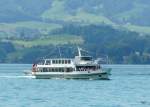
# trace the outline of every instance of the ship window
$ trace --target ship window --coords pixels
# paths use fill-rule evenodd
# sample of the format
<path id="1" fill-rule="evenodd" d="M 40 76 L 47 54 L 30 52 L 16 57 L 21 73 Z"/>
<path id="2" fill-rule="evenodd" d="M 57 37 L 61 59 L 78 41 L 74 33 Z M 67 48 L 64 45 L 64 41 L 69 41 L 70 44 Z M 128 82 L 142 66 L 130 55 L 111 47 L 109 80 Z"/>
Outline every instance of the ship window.
<path id="1" fill-rule="evenodd" d="M 65 64 L 67 64 L 67 60 L 65 60 Z"/>
<path id="2" fill-rule="evenodd" d="M 55 60 L 52 60 L 52 63 L 55 64 Z"/>
<path id="3" fill-rule="evenodd" d="M 73 68 L 68 68 L 67 67 L 66 72 L 72 72 L 73 70 Z"/>
<path id="4" fill-rule="evenodd" d="M 59 68 L 55 68 L 56 72 L 60 72 L 60 69 Z"/>
<path id="5" fill-rule="evenodd" d="M 58 70 L 59 69 L 55 68 L 55 72 L 58 72 Z"/>
<path id="6" fill-rule="evenodd" d="M 43 72 L 48 72 L 48 69 L 47 68 L 43 68 Z"/>
<path id="7" fill-rule="evenodd" d="M 69 59 L 68 61 L 69 65 L 71 62 Z"/>
<path id="8" fill-rule="evenodd" d="M 56 64 L 58 64 L 58 60 L 56 60 Z"/>
<path id="9" fill-rule="evenodd" d="M 63 68 L 59 68 L 59 72 L 64 72 L 64 69 Z"/>
<path id="10" fill-rule="evenodd" d="M 54 68 L 50 69 L 53 71 L 51 72 L 54 72 Z"/>
<path id="11" fill-rule="evenodd" d="M 62 64 L 64 64 L 64 60 L 62 60 Z"/>
<path id="12" fill-rule="evenodd" d="M 81 60 L 87 61 L 91 61 L 92 59 L 92 57 L 81 57 Z"/>
<path id="13" fill-rule="evenodd" d="M 41 68 L 39 68 L 39 72 L 43 72 Z"/>
<path id="14" fill-rule="evenodd" d="M 60 67 L 59 70 L 60 73 L 62 71 Z"/>
<path id="15" fill-rule="evenodd" d="M 59 60 L 59 64 L 61 64 L 61 60 Z"/>
<path id="16" fill-rule="evenodd" d="M 50 59 L 49 61 L 48 59 L 46 62 L 46 65 L 50 65 L 51 63 Z"/>

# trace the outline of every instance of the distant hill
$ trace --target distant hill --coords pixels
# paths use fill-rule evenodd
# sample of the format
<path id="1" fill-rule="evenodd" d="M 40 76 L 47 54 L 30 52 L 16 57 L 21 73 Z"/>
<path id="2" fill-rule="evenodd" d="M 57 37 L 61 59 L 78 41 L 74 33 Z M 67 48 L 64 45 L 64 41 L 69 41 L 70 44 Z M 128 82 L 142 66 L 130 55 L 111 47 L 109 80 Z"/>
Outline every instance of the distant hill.
<path id="1" fill-rule="evenodd" d="M 116 64 L 116 63 L 123 64 L 149 64 L 150 62 L 150 36 L 148 35 L 142 35 L 142 36 L 138 33 L 129 31 L 114 29 L 113 27 L 104 25 L 80 25 L 68 24 L 54 30 L 51 31 L 48 35 L 36 37 L 30 38 L 22 38 L 22 36 L 19 38 L 11 38 L 3 39 L 0 43 L 0 52 L 1 50 L 0 58 L 0 62 L 19 63 L 32 63 L 37 60 L 43 58 L 55 57 L 59 57 L 58 50 L 59 47 L 60 49 L 63 57 L 72 57 L 76 54 L 77 46 L 80 46 L 84 48 L 89 51 L 91 56 L 92 55 L 95 59 L 95 57 L 107 56 L 109 59 L 109 63 Z"/>
<path id="2" fill-rule="evenodd" d="M 78 45 L 82 46 L 95 53 L 98 53 L 93 57 L 99 56 L 100 52 L 101 53 L 110 57 L 110 63 L 149 63 L 149 56 L 150 51 L 149 47 L 150 39 L 150 13 L 149 15 L 150 7 L 150 1 L 146 0 L 86 0 L 0 0 L 0 58 L 0 62 L 30 63 L 38 57 L 41 57 L 49 53 L 49 50 L 56 50 L 57 46 L 63 46 L 64 51 L 67 46 L 74 47 Z M 70 56 L 67 54 L 69 50 L 66 50 L 63 55 Z M 50 52 L 52 56 L 56 56 L 56 52 Z M 70 52 L 75 52 L 74 48 Z"/>
<path id="3" fill-rule="evenodd" d="M 149 18 L 150 16 L 148 13 L 149 13 L 150 8 L 149 4 L 150 2 L 146 0 L 132 0 L 134 1 L 128 0 L 87 0 L 89 1 L 85 0 L 54 0 L 52 3 L 51 8 L 50 8 L 43 13 L 42 15 L 44 19 L 52 19 L 57 18 L 55 19 L 61 20 L 84 21 L 88 22 L 90 18 L 95 18 L 103 21 L 106 22 L 108 21 L 120 24 L 124 24 L 129 23 L 137 25 L 144 25 L 149 26 L 150 24 Z"/>
<path id="4" fill-rule="evenodd" d="M 134 1 L 128 0 L 81 0 L 41 0 L 1 0 L 0 3 L 0 21 L 3 22 L 11 22 L 32 20 L 49 19 L 53 21 L 57 20 L 68 21 L 83 21 L 88 22 L 93 21 L 89 18 L 94 18 L 98 20 L 94 20 L 98 22 L 99 22 L 98 19 L 101 20 L 108 22 L 107 21 L 116 23 L 120 24 L 124 24 L 129 23 L 136 25 L 140 25 L 149 26 L 150 24 L 150 19 L 149 21 L 150 16 L 149 14 L 150 8 L 149 3 L 150 5 L 150 1 L 146 0 L 132 0 Z"/>
<path id="5" fill-rule="evenodd" d="M 150 34 L 150 13 L 149 15 L 150 8 L 149 3 L 150 5 L 150 1 L 146 0 L 132 0 L 134 1 L 128 0 L 76 0 L 0 0 L 0 23 L 12 23 L 21 22 L 26 23 L 35 21 L 38 22 L 55 23 L 59 24 L 70 23 L 91 24 L 106 24 L 114 26 L 120 26 L 126 29 L 133 31 L 133 30 L 138 32 Z"/>
<path id="6" fill-rule="evenodd" d="M 1 0 L 0 3 L 0 22 L 10 22 L 25 21 L 40 20 L 40 16 L 45 10 L 50 8 L 50 5 L 52 1 L 50 0 L 41 0 L 43 1 L 39 0 Z"/>

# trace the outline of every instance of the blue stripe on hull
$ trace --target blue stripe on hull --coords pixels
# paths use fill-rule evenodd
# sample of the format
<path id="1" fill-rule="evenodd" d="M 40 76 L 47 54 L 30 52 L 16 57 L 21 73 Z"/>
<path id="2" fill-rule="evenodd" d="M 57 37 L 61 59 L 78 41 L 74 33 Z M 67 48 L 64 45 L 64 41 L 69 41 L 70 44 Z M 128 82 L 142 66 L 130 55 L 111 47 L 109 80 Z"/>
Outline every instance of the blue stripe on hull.
<path id="1" fill-rule="evenodd" d="M 36 79 L 46 79 L 57 78 L 72 79 L 109 79 L 108 76 L 108 74 L 106 73 L 100 73 L 102 74 L 98 73 L 100 74 L 97 73 L 95 74 L 75 74 L 71 75 L 67 74 L 63 75 L 64 74 L 38 74 L 34 75 L 36 76 Z"/>

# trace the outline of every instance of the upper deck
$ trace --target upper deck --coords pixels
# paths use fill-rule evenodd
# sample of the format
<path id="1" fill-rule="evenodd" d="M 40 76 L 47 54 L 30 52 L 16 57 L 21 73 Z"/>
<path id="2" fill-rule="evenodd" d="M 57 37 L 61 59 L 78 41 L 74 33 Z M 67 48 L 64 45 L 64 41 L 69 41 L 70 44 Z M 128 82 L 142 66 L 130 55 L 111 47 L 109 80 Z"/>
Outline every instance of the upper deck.
<path id="1" fill-rule="evenodd" d="M 79 48 L 78 49 L 78 55 L 77 57 L 76 55 L 74 59 L 68 58 L 61 58 L 49 59 L 45 59 L 41 61 L 37 64 L 37 67 L 68 67 L 83 66 L 96 66 L 99 64 L 95 62 L 97 61 L 93 60 L 94 59 L 90 56 L 82 56 L 81 54 L 81 50 L 83 49 Z"/>
<path id="2" fill-rule="evenodd" d="M 73 59 L 65 58 L 57 58 L 55 59 L 45 59 L 39 62 L 37 66 L 40 67 L 73 67 L 74 65 Z"/>

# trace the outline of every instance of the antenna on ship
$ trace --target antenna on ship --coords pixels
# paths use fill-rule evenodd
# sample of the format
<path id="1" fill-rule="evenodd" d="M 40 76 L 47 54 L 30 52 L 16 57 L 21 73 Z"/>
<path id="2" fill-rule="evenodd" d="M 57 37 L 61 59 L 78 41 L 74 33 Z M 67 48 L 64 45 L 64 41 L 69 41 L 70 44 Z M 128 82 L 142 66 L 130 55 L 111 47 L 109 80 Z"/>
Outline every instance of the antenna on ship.
<path id="1" fill-rule="evenodd" d="M 80 58 L 82 56 L 81 51 L 83 52 L 90 53 L 88 51 L 83 49 L 79 47 L 77 47 L 78 49 L 78 54 Z"/>
<path id="2" fill-rule="evenodd" d="M 81 51 L 82 49 L 78 47 L 78 54 L 80 58 L 81 56 Z"/>

